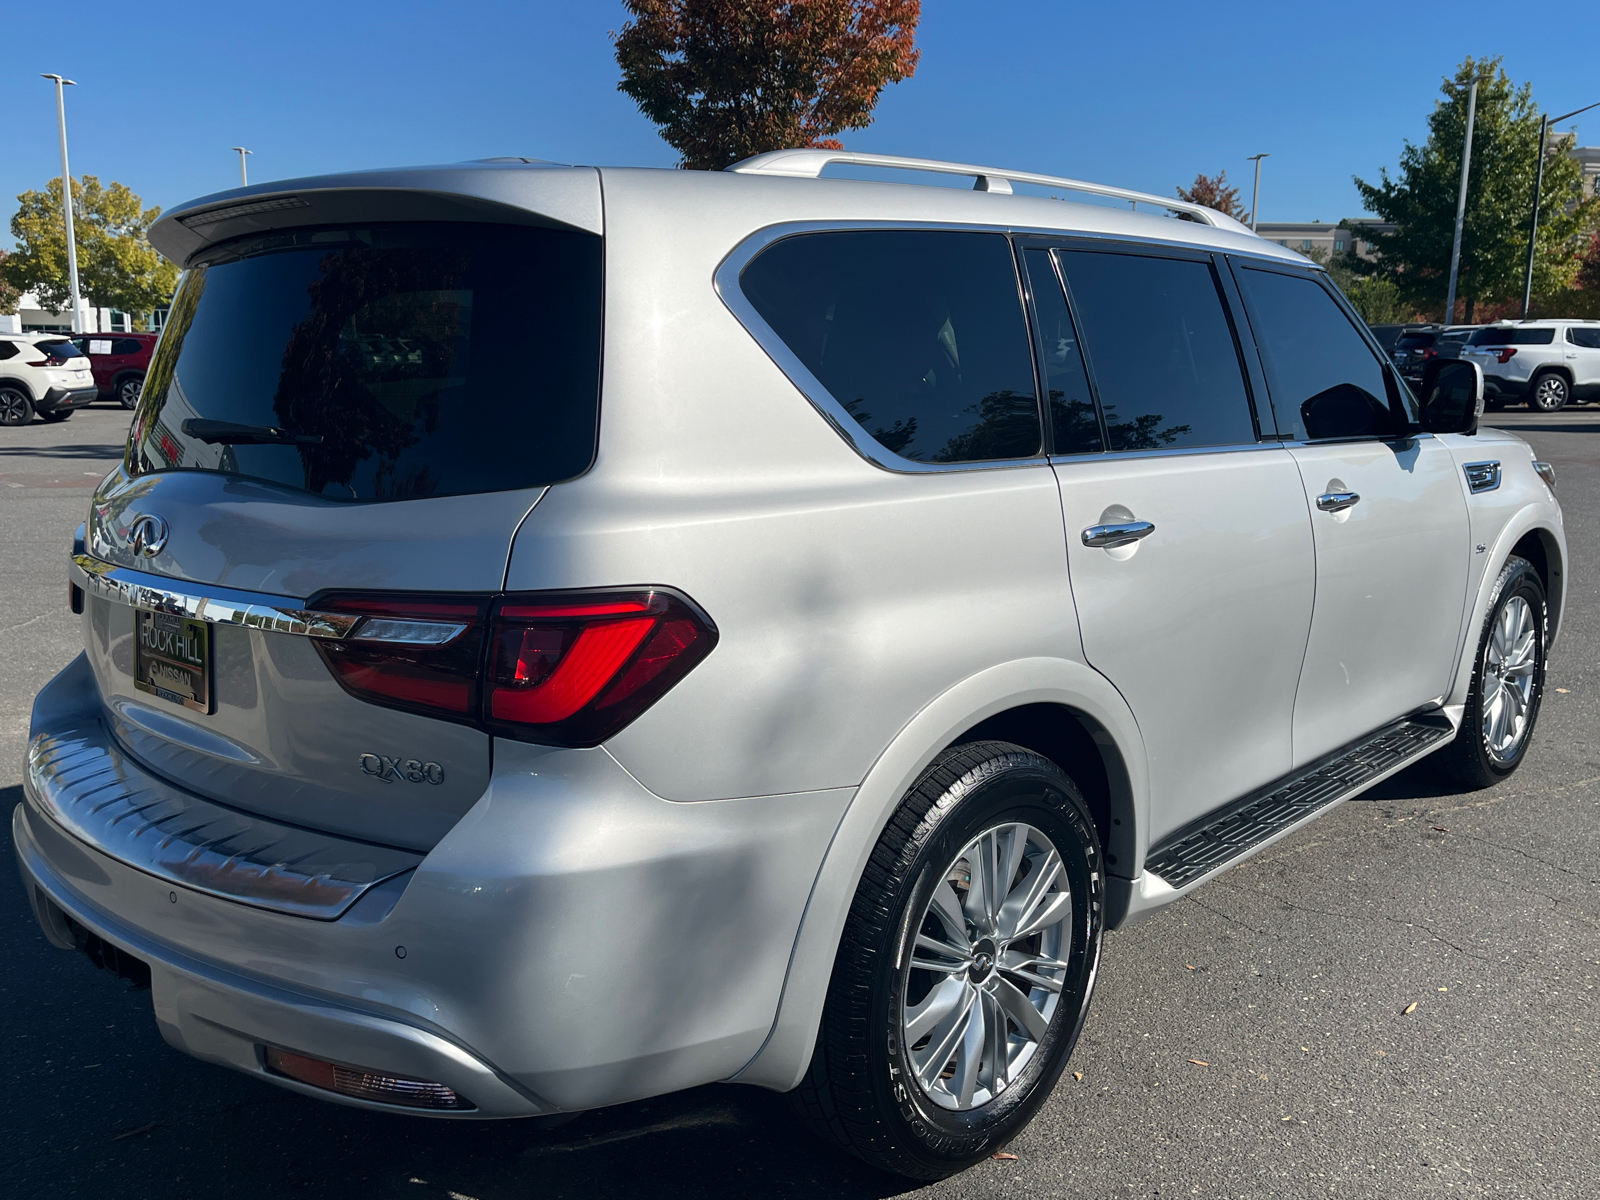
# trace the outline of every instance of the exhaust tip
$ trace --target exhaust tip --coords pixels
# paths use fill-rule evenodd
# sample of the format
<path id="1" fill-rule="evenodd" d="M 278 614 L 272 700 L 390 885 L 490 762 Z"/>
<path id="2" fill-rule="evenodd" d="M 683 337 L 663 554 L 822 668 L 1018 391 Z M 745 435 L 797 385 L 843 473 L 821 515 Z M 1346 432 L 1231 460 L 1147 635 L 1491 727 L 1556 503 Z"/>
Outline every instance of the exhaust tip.
<path id="1" fill-rule="evenodd" d="M 271 1047 L 264 1047 L 265 1064 L 270 1072 L 327 1091 L 352 1098 L 430 1111 L 460 1111 L 474 1109 L 474 1105 L 447 1086 L 434 1082 L 336 1063 Z"/>

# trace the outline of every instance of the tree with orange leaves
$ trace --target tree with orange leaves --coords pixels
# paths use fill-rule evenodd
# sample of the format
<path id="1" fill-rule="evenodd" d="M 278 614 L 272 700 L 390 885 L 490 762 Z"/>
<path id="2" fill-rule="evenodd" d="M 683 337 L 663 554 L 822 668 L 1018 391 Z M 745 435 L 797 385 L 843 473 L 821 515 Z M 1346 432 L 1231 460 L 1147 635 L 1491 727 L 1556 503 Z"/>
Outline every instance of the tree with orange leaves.
<path id="1" fill-rule="evenodd" d="M 801 147 L 842 149 L 833 134 L 867 127 L 884 87 L 913 76 L 919 56 L 913 41 L 920 14 L 920 0 L 623 0 L 633 18 L 614 37 L 616 56 L 624 74 L 618 88 L 633 99 L 680 155 L 680 167 L 716 170 L 763 151 Z"/>

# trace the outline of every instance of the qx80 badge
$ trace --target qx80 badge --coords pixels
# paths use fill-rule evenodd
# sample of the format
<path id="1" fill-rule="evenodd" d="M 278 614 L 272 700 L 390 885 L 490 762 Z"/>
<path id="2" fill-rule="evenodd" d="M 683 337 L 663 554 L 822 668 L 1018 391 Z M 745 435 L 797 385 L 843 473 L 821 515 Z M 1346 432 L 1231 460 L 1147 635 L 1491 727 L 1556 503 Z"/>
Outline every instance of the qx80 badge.
<path id="1" fill-rule="evenodd" d="M 430 761 L 426 762 L 414 759 L 401 759 L 370 753 L 364 753 L 359 756 L 359 766 L 363 773 L 387 783 L 398 782 L 442 784 L 444 777 L 443 767 L 438 763 Z"/>

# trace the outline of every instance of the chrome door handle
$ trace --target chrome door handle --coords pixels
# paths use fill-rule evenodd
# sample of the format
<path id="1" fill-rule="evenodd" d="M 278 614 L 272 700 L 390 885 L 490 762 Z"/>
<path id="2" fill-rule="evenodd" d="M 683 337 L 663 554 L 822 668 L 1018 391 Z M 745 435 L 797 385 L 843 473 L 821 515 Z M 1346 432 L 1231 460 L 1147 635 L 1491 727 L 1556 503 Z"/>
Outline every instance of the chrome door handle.
<path id="1" fill-rule="evenodd" d="M 1361 498 L 1358 493 L 1347 491 L 1343 492 L 1331 492 L 1320 495 L 1317 499 L 1317 506 L 1320 510 L 1331 513 L 1337 513 L 1351 508 L 1359 502 Z"/>
<path id="2" fill-rule="evenodd" d="M 1094 548 L 1113 548 L 1134 543 L 1155 532 L 1155 524 L 1147 521 L 1133 521 L 1092 526 L 1083 530 L 1081 536 L 1083 545 Z"/>

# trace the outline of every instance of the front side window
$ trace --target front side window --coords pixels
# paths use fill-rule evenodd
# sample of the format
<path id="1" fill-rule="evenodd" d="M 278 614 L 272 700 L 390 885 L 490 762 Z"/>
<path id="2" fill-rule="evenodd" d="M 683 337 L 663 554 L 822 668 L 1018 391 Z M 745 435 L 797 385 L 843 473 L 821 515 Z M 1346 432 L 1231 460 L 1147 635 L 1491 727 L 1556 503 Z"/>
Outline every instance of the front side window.
<path id="1" fill-rule="evenodd" d="M 382 501 L 491 492 L 553 483 L 586 470 L 595 449 L 601 330 L 601 244 L 594 234 L 516 226 L 441 223 L 280 232 L 243 240 L 211 252 L 185 274 L 148 374 L 130 436 L 129 467 L 136 473 L 172 470 L 213 471 L 264 480 L 340 501 Z"/>
<path id="2" fill-rule="evenodd" d="M 1299 441 L 1339 438 L 1377 438 L 1403 435 L 1407 430 L 1388 403 L 1388 381 L 1379 360 L 1331 295 L 1313 277 L 1245 267 L 1238 272 L 1280 430 Z"/>
<path id="3" fill-rule="evenodd" d="M 1113 452 L 1232 445 L 1256 442 L 1256 432 L 1235 339 L 1211 265 L 1205 261 L 1097 251 L 1056 251 L 1073 300 Z"/>
<path id="4" fill-rule="evenodd" d="M 1010 245 L 1004 235 L 948 231 L 854 230 L 799 235 L 775 242 L 744 267 L 738 285 L 760 316 L 857 424 L 887 451 L 916 462 L 943 464 L 1023 458 L 1041 453 L 1042 437 L 1028 336 Z"/>

